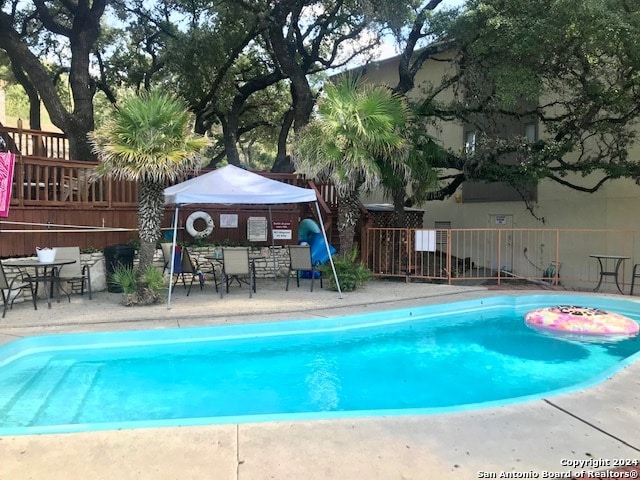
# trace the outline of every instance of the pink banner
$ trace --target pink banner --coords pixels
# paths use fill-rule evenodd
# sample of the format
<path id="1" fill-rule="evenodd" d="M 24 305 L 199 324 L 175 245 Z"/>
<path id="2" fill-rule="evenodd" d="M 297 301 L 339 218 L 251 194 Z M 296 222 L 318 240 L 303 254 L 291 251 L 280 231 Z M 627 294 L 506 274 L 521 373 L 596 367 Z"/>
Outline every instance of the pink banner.
<path id="1" fill-rule="evenodd" d="M 15 157 L 13 153 L 3 152 L 0 155 L 0 217 L 7 217 L 9 212 L 9 207 L 11 198 L 14 164 Z"/>

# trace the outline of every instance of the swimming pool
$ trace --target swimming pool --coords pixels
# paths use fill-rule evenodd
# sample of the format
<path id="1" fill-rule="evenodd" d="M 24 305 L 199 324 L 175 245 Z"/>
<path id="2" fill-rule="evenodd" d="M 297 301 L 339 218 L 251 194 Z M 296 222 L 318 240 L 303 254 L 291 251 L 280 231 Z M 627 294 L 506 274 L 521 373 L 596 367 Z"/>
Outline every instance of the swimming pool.
<path id="1" fill-rule="evenodd" d="M 523 315 L 531 309 L 560 304 L 587 305 L 620 313 L 639 321 L 640 309 L 636 302 L 601 297 L 551 296 L 499 297 L 329 319 L 280 322 L 200 328 L 41 336 L 21 339 L 0 347 L 0 435 L 143 427 L 406 414 L 429 414 L 508 404 L 581 389 L 600 382 L 639 357 L 640 341 L 637 337 L 617 342 L 586 343 L 547 336 L 525 326 Z"/>

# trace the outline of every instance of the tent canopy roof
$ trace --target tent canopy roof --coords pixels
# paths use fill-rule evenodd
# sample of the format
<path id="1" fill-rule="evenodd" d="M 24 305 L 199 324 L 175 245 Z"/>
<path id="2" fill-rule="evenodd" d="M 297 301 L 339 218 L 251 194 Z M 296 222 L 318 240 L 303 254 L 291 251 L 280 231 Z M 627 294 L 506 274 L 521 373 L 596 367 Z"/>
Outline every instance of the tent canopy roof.
<path id="1" fill-rule="evenodd" d="M 212 203 L 227 204 L 272 204 L 316 202 L 317 198 L 314 190 L 295 186 L 267 178 L 232 165 L 229 165 L 164 189 L 164 203 L 177 205 L 195 203 L 208 204 Z"/>

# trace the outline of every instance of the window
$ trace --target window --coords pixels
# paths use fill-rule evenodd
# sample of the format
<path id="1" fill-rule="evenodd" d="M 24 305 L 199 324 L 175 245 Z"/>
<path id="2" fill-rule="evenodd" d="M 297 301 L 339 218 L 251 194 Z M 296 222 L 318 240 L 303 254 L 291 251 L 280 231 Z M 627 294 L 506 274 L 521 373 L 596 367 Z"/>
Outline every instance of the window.
<path id="1" fill-rule="evenodd" d="M 496 120 L 490 127 L 480 127 L 476 124 L 468 124 L 464 126 L 464 152 L 470 154 L 476 151 L 479 132 L 490 137 L 507 138 L 512 136 L 525 137 L 531 142 L 536 142 L 538 131 L 536 121 L 530 117 L 524 120 L 507 117 Z M 522 201 L 522 195 L 531 200 L 537 200 L 537 189 L 536 185 L 521 187 L 522 194 L 515 188 L 504 182 L 485 183 L 480 181 L 466 180 L 462 186 L 462 197 L 465 203 L 496 202 Z M 505 164 L 512 164 L 518 160 L 514 154 L 503 154 L 498 161 Z"/>
<path id="2" fill-rule="evenodd" d="M 526 123 L 524 126 L 524 136 L 531 142 L 535 142 L 537 139 L 537 125 L 534 123 Z"/>
<path id="3" fill-rule="evenodd" d="M 464 149 L 465 153 L 472 153 L 475 151 L 476 141 L 476 131 L 470 131 L 465 133 L 465 142 Z"/>
<path id="4" fill-rule="evenodd" d="M 434 227 L 436 230 L 436 245 L 447 245 L 447 232 L 442 230 L 451 230 L 451 221 L 434 221 Z"/>

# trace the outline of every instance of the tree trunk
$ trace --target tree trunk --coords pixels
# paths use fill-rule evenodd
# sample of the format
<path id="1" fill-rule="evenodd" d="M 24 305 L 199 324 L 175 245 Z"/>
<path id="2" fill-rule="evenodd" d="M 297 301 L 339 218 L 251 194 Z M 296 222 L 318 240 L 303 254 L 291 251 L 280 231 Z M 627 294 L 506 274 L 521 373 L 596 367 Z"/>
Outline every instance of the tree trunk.
<path id="1" fill-rule="evenodd" d="M 340 255 L 349 255 L 353 249 L 355 234 L 355 228 L 360 215 L 359 201 L 358 194 L 358 189 L 343 193 L 340 197 L 338 208 L 338 227 L 340 242 Z"/>
<path id="2" fill-rule="evenodd" d="M 14 18 L 4 12 L 0 12 L 0 49 L 5 51 L 11 62 L 13 70 L 19 69 L 26 75 L 45 106 L 52 122 L 66 134 L 70 143 L 70 157 L 79 160 L 95 160 L 86 134 L 94 129 L 93 98 L 96 89 L 89 72 L 89 57 L 100 34 L 100 20 L 104 12 L 106 0 L 65 2 L 64 6 L 71 9 L 65 14 L 51 9 L 43 2 L 36 2 L 36 13 L 45 28 L 68 38 L 71 54 L 69 80 L 73 98 L 73 111 L 69 112 L 59 97 L 58 90 L 48 70 L 31 51 L 27 42 L 16 29 Z"/>
<path id="3" fill-rule="evenodd" d="M 70 155 L 72 159 L 82 161 L 95 161 L 96 157 L 88 140 L 87 133 L 93 130 L 93 114 L 91 114 L 92 122 L 84 122 L 80 121 L 81 117 L 75 118 L 69 122 L 68 126 L 65 132 L 68 138 L 69 142 Z"/>
<path id="4" fill-rule="evenodd" d="M 156 250 L 156 245 L 161 236 L 161 228 L 164 211 L 164 184 L 153 181 L 142 180 L 140 184 L 138 219 L 138 223 L 140 240 L 139 261 L 137 270 L 139 275 L 143 273 L 147 267 L 153 264 L 153 260 Z"/>
<path id="5" fill-rule="evenodd" d="M 277 154 L 273 165 L 270 172 L 277 173 L 292 173 L 296 170 L 290 157 L 287 153 L 288 136 L 294 120 L 294 112 L 292 108 L 285 113 L 278 139 Z"/>
<path id="6" fill-rule="evenodd" d="M 223 131 L 223 139 L 226 156 L 228 163 L 240 167 L 240 158 L 237 146 L 238 118 L 232 113 L 225 115 L 218 115 L 221 122 Z"/>
<path id="7" fill-rule="evenodd" d="M 287 6 L 284 2 L 276 7 L 273 12 L 274 21 L 270 23 L 266 34 L 281 71 L 289 80 L 291 85 L 293 125 L 294 131 L 298 132 L 308 123 L 315 103 L 315 99 L 307 78 L 307 70 L 302 64 L 297 55 L 295 40 L 284 34 L 287 28 L 287 20 L 290 14 Z M 280 160 L 287 157 L 278 151 Z M 281 139 L 285 132 L 281 131 Z M 289 131 L 287 127 L 286 134 Z"/>
<path id="8" fill-rule="evenodd" d="M 397 228 L 406 228 L 406 216 L 404 207 L 405 199 L 405 193 L 404 189 L 400 189 L 393 192 L 394 219 L 394 226 Z"/>

